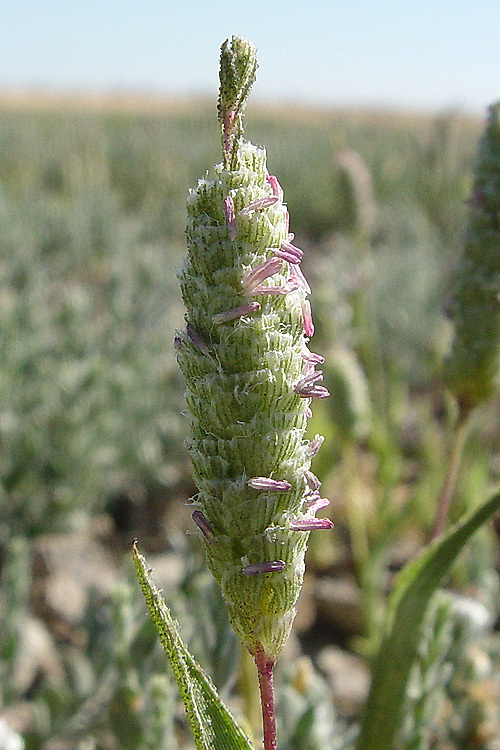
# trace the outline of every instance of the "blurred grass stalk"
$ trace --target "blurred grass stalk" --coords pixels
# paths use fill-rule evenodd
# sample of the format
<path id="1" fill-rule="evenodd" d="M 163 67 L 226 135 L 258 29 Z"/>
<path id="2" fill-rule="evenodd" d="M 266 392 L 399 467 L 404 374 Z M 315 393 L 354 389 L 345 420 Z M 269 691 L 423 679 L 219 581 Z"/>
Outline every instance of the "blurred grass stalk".
<path id="1" fill-rule="evenodd" d="M 490 107 L 488 120 L 479 144 L 473 185 L 469 205 L 469 214 L 463 244 L 463 252 L 455 272 L 452 294 L 447 310 L 455 328 L 451 351 L 445 363 L 445 380 L 448 388 L 455 398 L 458 408 L 449 460 L 449 467 L 438 503 L 431 539 L 439 536 L 446 527 L 470 423 L 470 416 L 478 407 L 488 401 L 498 388 L 498 370 L 500 355 L 500 243 L 499 227 L 500 205 L 500 102 Z"/>
<path id="2" fill-rule="evenodd" d="M 352 550 L 360 584 L 364 592 L 363 601 L 365 629 L 364 652 L 373 653 L 377 646 L 383 612 L 383 570 L 387 545 L 384 540 L 393 512 L 391 501 L 392 491 L 400 473 L 399 451 L 395 434 L 393 396 L 383 357 L 383 352 L 371 293 L 374 264 L 372 245 L 376 229 L 377 211 L 372 178 L 367 165 L 360 155 L 352 149 L 344 148 L 337 155 L 337 161 L 344 175 L 346 191 L 350 199 L 350 213 L 353 217 L 352 238 L 357 277 L 349 295 L 352 312 L 352 326 L 354 334 L 354 348 L 368 387 L 370 405 L 362 410 L 369 413 L 370 427 L 368 432 L 370 445 L 378 460 L 377 472 L 379 481 L 380 495 L 377 503 L 378 529 L 374 530 L 365 510 L 359 502 L 356 462 L 356 435 L 348 433 L 342 443 L 342 461 L 346 492 L 347 516 L 351 534 Z M 373 544 L 374 533 L 378 543 Z M 348 403 L 354 403 L 352 396 Z M 359 420 L 353 419 L 353 426 Z"/>

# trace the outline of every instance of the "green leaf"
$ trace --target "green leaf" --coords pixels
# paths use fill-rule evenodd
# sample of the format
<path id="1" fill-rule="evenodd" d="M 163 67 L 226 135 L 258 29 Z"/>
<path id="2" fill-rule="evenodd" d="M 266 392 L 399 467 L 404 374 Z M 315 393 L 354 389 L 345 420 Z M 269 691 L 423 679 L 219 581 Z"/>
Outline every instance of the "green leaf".
<path id="1" fill-rule="evenodd" d="M 253 750 L 252 745 L 221 700 L 212 682 L 188 651 L 179 634 L 175 623 L 160 593 L 151 579 L 146 561 L 134 545 L 133 552 L 134 562 L 141 587 L 164 648 L 170 662 L 187 713 L 197 750 Z"/>
<path id="2" fill-rule="evenodd" d="M 390 599 L 386 630 L 374 664 L 372 683 L 366 706 L 356 750 L 391 750 L 400 725 L 406 699 L 406 688 L 411 668 L 415 659 L 420 639 L 422 621 L 432 596 L 441 584 L 457 556 L 471 536 L 487 519 L 500 509 L 500 492 L 463 519 L 444 536 L 432 544 L 402 570 Z"/>

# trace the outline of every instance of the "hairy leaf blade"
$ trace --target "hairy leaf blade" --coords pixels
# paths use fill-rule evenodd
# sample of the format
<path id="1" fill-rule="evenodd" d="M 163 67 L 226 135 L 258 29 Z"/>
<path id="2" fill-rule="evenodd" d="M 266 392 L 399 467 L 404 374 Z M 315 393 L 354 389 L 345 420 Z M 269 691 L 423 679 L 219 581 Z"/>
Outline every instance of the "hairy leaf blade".
<path id="1" fill-rule="evenodd" d="M 180 637 L 176 624 L 160 593 L 150 577 L 147 563 L 134 544 L 133 553 L 137 575 L 151 615 L 172 668 L 187 713 L 197 750 L 255 750 L 220 698 L 211 680 L 192 656 Z"/>

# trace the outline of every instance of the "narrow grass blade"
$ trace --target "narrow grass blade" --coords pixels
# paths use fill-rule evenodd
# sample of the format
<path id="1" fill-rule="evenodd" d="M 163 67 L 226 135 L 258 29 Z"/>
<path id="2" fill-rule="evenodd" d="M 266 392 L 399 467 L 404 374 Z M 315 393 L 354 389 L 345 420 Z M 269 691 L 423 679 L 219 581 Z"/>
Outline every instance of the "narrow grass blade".
<path id="1" fill-rule="evenodd" d="M 179 634 L 175 623 L 160 593 L 151 579 L 146 561 L 134 545 L 133 553 L 135 566 L 141 587 L 164 648 L 170 662 L 187 713 L 197 750 L 253 750 L 252 746 L 221 700 L 212 682 L 188 651 Z"/>
<path id="2" fill-rule="evenodd" d="M 405 567 L 399 576 L 390 600 L 386 630 L 374 665 L 371 689 L 367 702 L 356 750 L 391 750 L 400 724 L 406 698 L 406 688 L 411 668 L 418 648 L 422 621 L 432 596 L 441 584 L 457 556 L 471 536 L 484 522 L 500 509 L 500 493 L 494 496 L 452 528 L 444 537 L 437 540 Z"/>

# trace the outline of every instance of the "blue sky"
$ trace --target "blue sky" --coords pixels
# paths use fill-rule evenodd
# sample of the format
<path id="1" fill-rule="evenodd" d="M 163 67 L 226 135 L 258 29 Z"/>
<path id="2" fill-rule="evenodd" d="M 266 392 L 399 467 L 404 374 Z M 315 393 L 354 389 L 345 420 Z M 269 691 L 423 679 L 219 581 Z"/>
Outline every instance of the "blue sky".
<path id="1" fill-rule="evenodd" d="M 6 0 L 0 28 L 1 65 L 0 70 L 0 90 L 41 87 L 55 90 L 138 91 L 179 95 L 201 94 L 215 95 L 217 85 L 218 51 L 222 40 L 235 33 L 254 41 L 259 50 L 260 70 L 254 92 L 254 99 L 348 106 L 352 105 L 441 110 L 453 106 L 479 111 L 500 97 L 500 5 L 494 0 L 461 0 L 456 2 L 389 0 L 368 1 L 344 0 L 311 0 L 307 3 L 271 0 L 177 2 L 150 0 Z"/>

